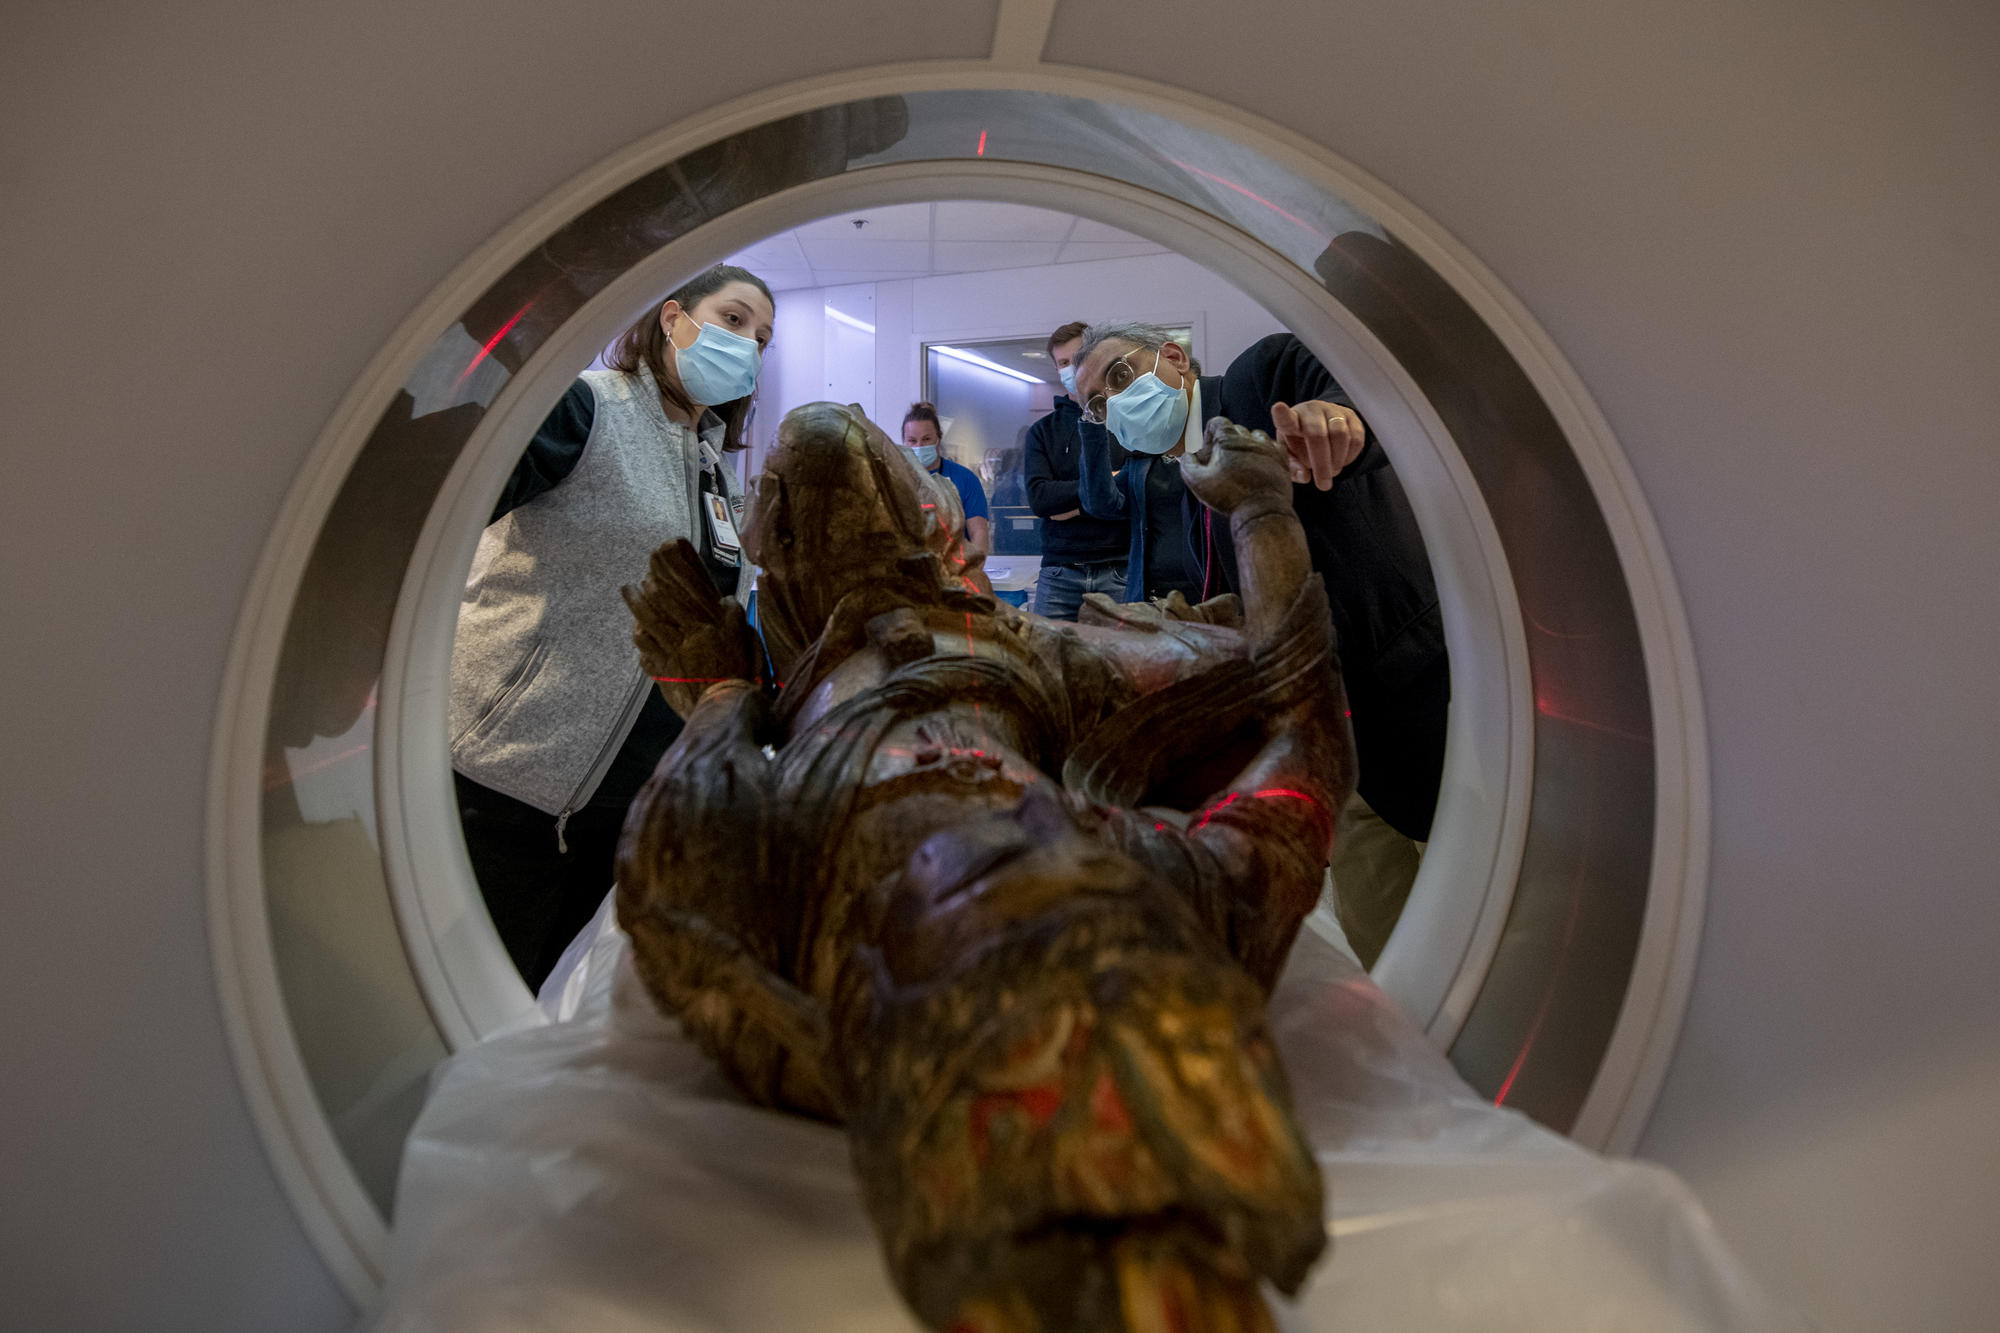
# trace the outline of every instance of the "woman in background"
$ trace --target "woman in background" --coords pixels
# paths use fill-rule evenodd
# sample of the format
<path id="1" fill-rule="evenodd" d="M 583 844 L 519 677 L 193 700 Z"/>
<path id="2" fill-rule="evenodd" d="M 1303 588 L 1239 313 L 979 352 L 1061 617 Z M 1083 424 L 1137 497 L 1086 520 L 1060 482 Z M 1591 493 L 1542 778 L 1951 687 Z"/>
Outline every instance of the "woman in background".
<path id="1" fill-rule="evenodd" d="M 723 455 L 745 448 L 744 421 L 775 317 L 767 285 L 741 267 L 717 266 L 684 285 L 620 336 L 606 356 L 607 369 L 586 371 L 545 419 L 508 481 L 479 544 L 461 608 L 453 660 L 450 712 L 453 763 L 464 835 L 483 897 L 514 963 L 531 987 L 537 987 L 611 888 L 615 853 L 626 808 L 681 728 L 679 719 L 642 672 L 620 586 L 641 581 L 654 548 L 678 536 L 694 542 L 720 592 L 737 590 L 739 489 Z"/>
<path id="2" fill-rule="evenodd" d="M 934 405 L 927 402 L 914 403 L 901 424 L 903 447 L 910 449 L 921 469 L 949 480 L 959 494 L 965 519 L 964 540 L 970 554 L 991 552 L 990 525 L 986 495 L 979 476 L 970 469 L 943 457 L 941 450 L 942 427 Z"/>

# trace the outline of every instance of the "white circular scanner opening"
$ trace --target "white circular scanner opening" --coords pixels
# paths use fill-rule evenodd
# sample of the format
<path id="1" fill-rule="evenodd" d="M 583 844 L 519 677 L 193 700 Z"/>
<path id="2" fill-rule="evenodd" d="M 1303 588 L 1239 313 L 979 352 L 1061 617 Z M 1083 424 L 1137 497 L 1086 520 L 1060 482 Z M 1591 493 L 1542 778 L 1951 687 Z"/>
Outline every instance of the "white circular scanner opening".
<path id="1" fill-rule="evenodd" d="M 778 94 L 651 140 L 555 193 L 442 284 L 364 373 L 321 438 L 272 535 L 236 639 L 218 727 L 210 791 L 211 903 L 219 979 L 246 1091 L 301 1218 L 357 1298 L 378 1285 L 398 1155 L 432 1069 L 451 1049 L 538 1017 L 485 912 L 458 833 L 444 714 L 456 612 L 481 527 L 523 441 L 591 358 L 646 305 L 690 274 L 778 231 L 844 211 L 937 199 L 1009 202 L 1074 213 L 1151 239 L 1224 276 L 1305 341 L 1347 387 L 1391 455 L 1417 510 L 1443 603 L 1454 687 L 1445 774 L 1432 840 L 1415 891 L 1374 976 L 1480 1089 L 1596 1147 L 1629 1148 L 1650 1109 L 1685 1001 L 1705 870 L 1706 806 L 1700 712 L 1680 605 L 1637 488 L 1581 386 L 1517 305 L 1432 226 L 1340 163 L 1180 100 L 1135 101 L 1044 78 L 1040 90 L 884 88 L 878 80 Z"/>

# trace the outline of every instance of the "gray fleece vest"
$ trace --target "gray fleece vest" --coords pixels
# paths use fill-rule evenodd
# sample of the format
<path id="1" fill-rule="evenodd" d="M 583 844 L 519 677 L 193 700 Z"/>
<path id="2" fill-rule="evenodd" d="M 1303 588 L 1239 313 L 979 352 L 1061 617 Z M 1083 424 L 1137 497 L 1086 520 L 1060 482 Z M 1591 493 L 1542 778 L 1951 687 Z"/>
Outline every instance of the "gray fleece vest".
<path id="1" fill-rule="evenodd" d="M 449 724 L 454 768 L 474 781 L 560 817 L 587 803 L 636 720 L 649 686 L 632 639 L 633 620 L 618 590 L 643 579 L 652 549 L 678 535 L 699 543 L 697 493 L 705 453 L 732 502 L 738 492 L 732 474 L 719 464 L 720 423 L 707 427 L 708 442 L 665 416 L 651 372 L 642 367 L 635 376 L 609 370 L 584 373 L 596 401 L 591 431 L 575 470 L 551 490 L 510 512 L 483 531 L 462 603 L 453 655 Z"/>

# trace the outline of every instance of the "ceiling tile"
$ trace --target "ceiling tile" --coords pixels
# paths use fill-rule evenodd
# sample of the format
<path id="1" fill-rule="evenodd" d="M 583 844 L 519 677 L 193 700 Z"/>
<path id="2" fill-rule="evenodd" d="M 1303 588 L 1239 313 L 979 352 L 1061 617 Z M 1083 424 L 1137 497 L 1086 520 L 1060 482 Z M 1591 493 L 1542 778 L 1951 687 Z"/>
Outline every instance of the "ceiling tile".
<path id="1" fill-rule="evenodd" d="M 807 224 L 796 229 L 796 234 L 809 245 L 814 238 L 838 236 L 879 241 L 929 241 L 931 204 L 920 203 L 858 210 Z M 852 224 L 859 219 L 866 224 L 857 228 Z"/>
<path id="2" fill-rule="evenodd" d="M 1165 248 L 1143 240 L 1133 239 L 1126 241 L 1096 241 L 1072 242 L 1063 246 L 1056 263 L 1069 263 L 1120 258 L 1134 256 L 1170 253 Z"/>
<path id="3" fill-rule="evenodd" d="M 936 271 L 942 273 L 965 272 L 1052 264 L 1060 247 L 1054 242 L 999 242 L 987 241 L 953 242 L 939 241 L 936 245 Z"/>
<path id="4" fill-rule="evenodd" d="M 756 271 L 761 268 L 780 269 L 807 267 L 807 262 L 794 233 L 788 231 L 767 238 L 730 257 L 727 262 Z"/>
<path id="5" fill-rule="evenodd" d="M 929 241 L 863 241 L 839 237 L 821 238 L 805 237 L 800 240 L 806 257 L 814 268 L 879 268 L 913 270 L 926 270 L 931 264 L 931 249 Z"/>
<path id="6" fill-rule="evenodd" d="M 774 292 L 819 286 L 820 282 L 811 269 L 781 269 L 763 268 L 746 264 L 742 266 L 750 269 Z"/>
<path id="7" fill-rule="evenodd" d="M 937 203 L 936 208 L 936 238 L 945 241 L 1060 241 L 1068 235 L 1075 220 L 1072 215 L 1020 205 L 992 202 L 958 201 Z"/>

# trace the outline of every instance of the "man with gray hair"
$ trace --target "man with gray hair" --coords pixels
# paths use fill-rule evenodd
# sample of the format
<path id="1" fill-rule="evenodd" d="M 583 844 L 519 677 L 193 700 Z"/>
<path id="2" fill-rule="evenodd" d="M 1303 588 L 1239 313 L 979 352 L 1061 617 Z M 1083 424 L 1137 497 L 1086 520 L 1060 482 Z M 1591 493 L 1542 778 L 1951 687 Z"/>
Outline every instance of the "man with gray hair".
<path id="1" fill-rule="evenodd" d="M 1087 329 L 1073 360 L 1084 421 L 1101 424 L 1133 457 L 1114 474 L 1102 450 L 1086 450 L 1079 462 L 1079 499 L 1086 514 L 1128 522 L 1126 601 L 1138 601 L 1179 588 L 1191 603 L 1235 590 L 1232 525 L 1201 505 L 1180 481 L 1178 459 L 1199 448 L 1206 423 L 1218 417 L 1272 435 L 1286 448 L 1294 484 L 1293 504 L 1306 533 L 1314 568 L 1324 578 L 1346 683 L 1360 771 L 1358 802 L 1342 819 L 1341 842 L 1375 867 L 1366 871 L 1335 854 L 1341 920 L 1364 963 L 1373 962 L 1401 910 L 1436 806 L 1451 685 L 1440 610 L 1430 565 L 1407 497 L 1385 453 L 1336 379 L 1293 334 L 1273 333 L 1238 356 L 1220 376 L 1206 376 L 1166 328 L 1142 323 L 1104 323 Z"/>

